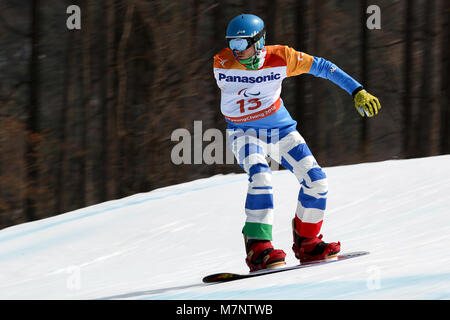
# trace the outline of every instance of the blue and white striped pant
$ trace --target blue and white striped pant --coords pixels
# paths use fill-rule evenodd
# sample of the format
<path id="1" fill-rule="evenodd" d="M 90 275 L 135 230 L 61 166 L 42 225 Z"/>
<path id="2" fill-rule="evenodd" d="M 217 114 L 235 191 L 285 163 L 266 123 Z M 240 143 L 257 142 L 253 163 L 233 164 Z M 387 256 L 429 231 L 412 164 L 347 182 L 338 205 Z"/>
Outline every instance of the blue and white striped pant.
<path id="1" fill-rule="evenodd" d="M 300 188 L 295 216 L 297 233 L 303 237 L 312 237 L 318 235 L 320 231 L 326 206 L 328 188 L 327 177 L 312 154 L 305 141 L 298 131 L 293 131 L 278 141 L 262 139 L 254 131 L 232 130 L 228 131 L 232 150 L 240 165 L 249 176 L 249 183 L 245 206 L 245 210 L 247 218 L 242 232 L 249 238 L 272 240 L 272 227 L 274 215 L 273 191 L 271 182 L 272 172 L 265 157 L 268 156 L 295 174 L 300 183 Z"/>

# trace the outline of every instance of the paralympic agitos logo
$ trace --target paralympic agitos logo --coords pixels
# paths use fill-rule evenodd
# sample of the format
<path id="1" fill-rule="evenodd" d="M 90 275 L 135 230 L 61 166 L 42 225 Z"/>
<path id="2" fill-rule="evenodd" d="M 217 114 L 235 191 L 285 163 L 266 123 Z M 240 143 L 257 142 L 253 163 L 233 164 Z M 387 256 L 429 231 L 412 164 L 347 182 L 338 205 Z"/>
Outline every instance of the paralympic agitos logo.
<path id="1" fill-rule="evenodd" d="M 226 74 L 220 73 L 218 74 L 219 78 L 218 80 L 220 81 L 224 80 L 226 82 L 230 82 L 251 83 L 260 83 L 269 81 L 278 80 L 281 78 L 281 74 L 272 72 L 271 71 L 270 75 L 259 76 L 257 77 L 249 76 L 251 77 L 243 76 L 230 76 L 232 75 L 227 76 Z"/>
<path id="2" fill-rule="evenodd" d="M 247 92 L 248 88 L 243 88 L 245 89 L 241 89 L 238 93 L 238 95 L 241 95 L 243 92 L 244 97 L 259 96 L 260 94 L 260 92 L 254 93 Z"/>

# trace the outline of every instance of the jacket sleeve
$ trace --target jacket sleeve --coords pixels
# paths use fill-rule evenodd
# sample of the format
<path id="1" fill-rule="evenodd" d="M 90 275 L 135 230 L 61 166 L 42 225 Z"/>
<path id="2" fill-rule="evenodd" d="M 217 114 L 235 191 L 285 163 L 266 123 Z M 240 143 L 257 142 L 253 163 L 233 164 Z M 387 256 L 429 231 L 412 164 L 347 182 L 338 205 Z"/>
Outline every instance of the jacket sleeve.
<path id="1" fill-rule="evenodd" d="M 313 56 L 312 56 L 300 51 L 296 51 L 296 50 L 287 46 L 282 46 L 280 51 L 280 55 L 284 58 L 286 62 L 287 72 L 288 77 L 300 75 L 308 72 L 310 69 L 313 62 Z"/>
<path id="2" fill-rule="evenodd" d="M 350 76 L 337 66 L 331 62 L 325 59 L 318 57 L 314 57 L 312 65 L 308 73 L 316 77 L 327 79 L 331 81 L 346 91 L 351 95 L 358 89 L 362 88 L 362 85 Z"/>

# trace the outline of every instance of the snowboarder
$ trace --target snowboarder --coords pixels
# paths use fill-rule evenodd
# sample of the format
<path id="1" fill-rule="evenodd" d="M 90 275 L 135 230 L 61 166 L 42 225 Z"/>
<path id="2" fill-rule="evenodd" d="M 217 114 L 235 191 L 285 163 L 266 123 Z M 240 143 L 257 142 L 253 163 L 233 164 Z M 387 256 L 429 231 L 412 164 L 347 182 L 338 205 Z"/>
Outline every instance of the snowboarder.
<path id="1" fill-rule="evenodd" d="M 381 107 L 377 98 L 367 92 L 363 86 L 334 64 L 322 58 L 313 56 L 284 45 L 265 45 L 265 28 L 263 20 L 253 14 L 242 14 L 229 21 L 226 33 L 227 47 L 214 56 L 214 75 L 221 92 L 221 111 L 227 121 L 231 147 L 236 158 L 249 177 L 249 182 L 245 205 L 246 221 L 242 231 L 244 236 L 246 252 L 246 262 L 251 271 L 275 267 L 285 264 L 285 252 L 272 246 L 272 227 L 274 210 L 270 168 L 266 159 L 268 156 L 290 170 L 296 176 L 300 183 L 297 207 L 293 221 L 293 250 L 296 257 L 301 262 L 329 258 L 336 255 L 340 250 L 340 242 L 324 242 L 320 233 L 327 199 L 328 187 L 326 174 L 318 164 L 300 133 L 296 129 L 297 122 L 292 119 L 280 96 L 282 81 L 287 77 L 308 74 L 330 80 L 353 96 L 355 106 L 360 115 L 371 117 L 377 114 Z"/>

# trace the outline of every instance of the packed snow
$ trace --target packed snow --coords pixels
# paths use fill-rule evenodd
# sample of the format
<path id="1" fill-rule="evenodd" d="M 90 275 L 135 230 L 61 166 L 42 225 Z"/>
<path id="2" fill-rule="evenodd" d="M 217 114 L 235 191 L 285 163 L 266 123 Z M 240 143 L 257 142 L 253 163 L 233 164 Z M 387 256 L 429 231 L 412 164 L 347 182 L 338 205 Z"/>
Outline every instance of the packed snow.
<path id="1" fill-rule="evenodd" d="M 450 299 L 450 155 L 425 158 L 388 161 L 324 168 L 329 180 L 329 197 L 322 232 L 325 241 L 341 241 L 341 252 L 370 251 L 368 255 L 345 261 L 220 284 L 204 284 L 201 279 L 208 274 L 220 272 L 248 273 L 241 230 L 245 219 L 244 206 L 248 180 L 245 174 L 219 175 L 99 204 L 38 221 L 13 226 L 0 231 L 0 299 L 268 299 Z M 299 183 L 288 170 L 273 172 L 275 214 L 273 245 L 287 252 L 287 265 L 298 264 L 291 249 L 292 243 L 291 221 L 296 207 Z"/>

